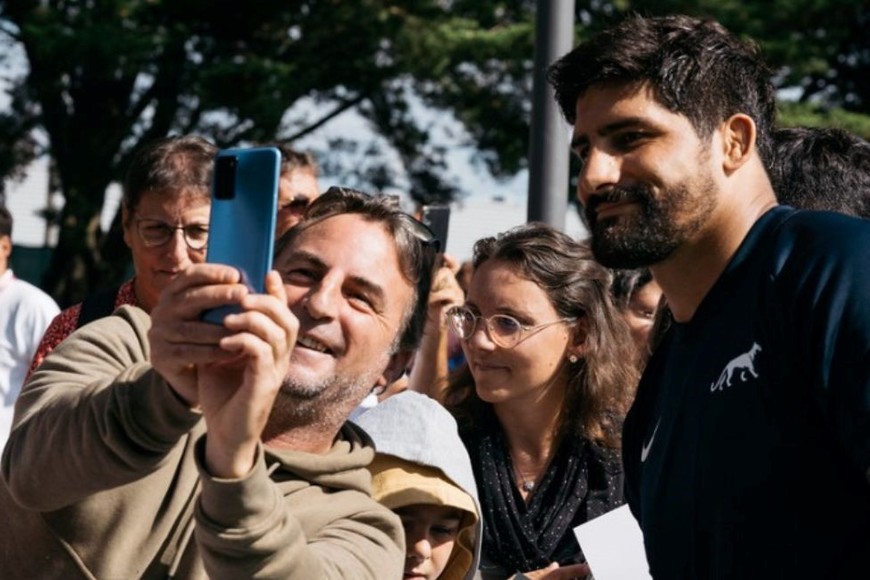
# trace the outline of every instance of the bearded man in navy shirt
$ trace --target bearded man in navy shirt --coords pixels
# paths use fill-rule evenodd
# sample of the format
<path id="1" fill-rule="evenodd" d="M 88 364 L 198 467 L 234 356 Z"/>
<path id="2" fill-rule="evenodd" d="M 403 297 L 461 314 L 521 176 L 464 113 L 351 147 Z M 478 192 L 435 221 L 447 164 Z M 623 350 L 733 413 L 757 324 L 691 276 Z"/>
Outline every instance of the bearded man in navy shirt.
<path id="1" fill-rule="evenodd" d="M 579 45 L 550 68 L 550 79 L 563 112 L 573 127 L 572 148 L 581 161 L 577 187 L 596 257 L 607 267 L 649 267 L 663 290 L 675 321 L 649 363 L 625 423 L 623 448 L 629 506 L 642 527 L 651 574 L 658 579 L 870 578 L 870 304 L 870 222 L 830 213 L 802 211 L 778 205 L 765 167 L 771 160 L 770 135 L 776 115 L 770 72 L 753 44 L 741 41 L 716 22 L 681 16 L 645 18 L 635 16 Z"/>

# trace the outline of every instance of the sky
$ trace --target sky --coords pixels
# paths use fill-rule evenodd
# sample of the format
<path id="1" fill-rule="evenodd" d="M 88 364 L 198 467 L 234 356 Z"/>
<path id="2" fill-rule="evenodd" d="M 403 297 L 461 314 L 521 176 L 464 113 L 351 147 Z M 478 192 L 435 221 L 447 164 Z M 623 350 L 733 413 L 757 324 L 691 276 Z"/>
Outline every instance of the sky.
<path id="1" fill-rule="evenodd" d="M 417 99 L 410 97 L 411 111 L 420 124 L 432 138 L 435 145 L 446 147 L 449 179 L 456 183 L 463 196 L 484 197 L 502 197 L 516 200 L 525 199 L 528 185 L 528 170 L 523 170 L 513 177 L 505 180 L 498 180 L 492 177 L 482 165 L 474 161 L 475 148 L 465 145 L 469 139 L 468 133 L 451 113 L 430 109 Z M 331 139 L 352 136 L 366 142 L 375 142 L 383 151 L 383 156 L 397 173 L 402 173 L 401 164 L 396 153 L 391 150 L 386 140 L 371 129 L 366 119 L 352 109 L 341 114 L 317 131 L 296 141 L 294 146 L 301 149 L 325 150 Z M 285 134 L 290 135 L 294 133 L 295 119 L 314 120 L 328 107 L 319 106 L 311 99 L 300 99 L 286 112 L 284 118 Z M 326 175 L 323 180 L 327 185 L 340 185 L 340 183 L 329 181 L 335 177 Z M 397 193 L 404 195 L 402 188 L 408 185 L 400 182 Z M 566 124 L 566 152 L 569 140 L 568 128 Z M 362 158 L 365 153 L 359 152 L 355 155 Z M 350 161 L 349 166 L 354 166 L 352 155 Z"/>

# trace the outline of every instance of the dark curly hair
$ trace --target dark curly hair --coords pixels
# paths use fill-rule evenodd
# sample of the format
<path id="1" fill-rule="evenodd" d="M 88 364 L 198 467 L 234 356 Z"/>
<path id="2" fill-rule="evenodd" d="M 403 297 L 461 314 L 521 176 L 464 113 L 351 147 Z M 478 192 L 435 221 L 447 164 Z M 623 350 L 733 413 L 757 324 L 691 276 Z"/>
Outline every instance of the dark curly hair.
<path id="1" fill-rule="evenodd" d="M 832 128 L 794 128 L 776 129 L 773 136 L 775 154 L 769 169 L 770 179 L 779 201 L 797 208 L 834 211 L 870 220 L 870 143 L 859 136 L 842 129 Z"/>
<path id="2" fill-rule="evenodd" d="M 548 71 L 548 78 L 555 90 L 555 97 L 566 119 L 573 125 L 577 100 L 591 87 L 602 85 L 637 85 L 650 87 L 659 103 L 672 112 L 685 115 L 701 138 L 708 138 L 717 126 L 733 114 L 743 113 L 751 117 L 757 126 L 756 146 L 763 162 L 771 159 L 771 137 L 776 115 L 775 94 L 771 80 L 771 71 L 763 60 L 755 43 L 742 41 L 717 22 L 680 15 L 649 18 L 633 15 L 579 45 L 552 65 Z"/>

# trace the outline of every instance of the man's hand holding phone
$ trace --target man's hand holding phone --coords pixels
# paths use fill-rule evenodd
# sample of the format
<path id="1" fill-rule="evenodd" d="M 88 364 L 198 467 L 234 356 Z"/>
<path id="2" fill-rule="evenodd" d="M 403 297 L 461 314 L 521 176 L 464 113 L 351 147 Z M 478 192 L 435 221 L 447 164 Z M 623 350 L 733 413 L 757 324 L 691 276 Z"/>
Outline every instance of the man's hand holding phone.
<path id="1" fill-rule="evenodd" d="M 212 475 L 229 478 L 242 477 L 250 470 L 262 432 L 288 369 L 290 354 L 296 339 L 299 323 L 289 310 L 283 285 L 277 272 L 271 271 L 266 276 L 264 294 L 251 293 L 241 280 L 237 269 L 219 264 L 198 264 L 181 273 L 164 291 L 159 303 L 152 312 L 152 328 L 149 334 L 154 366 L 180 397 L 202 410 L 208 427 L 206 446 L 206 467 Z M 228 315 L 221 326 L 202 321 L 200 312 L 221 304 L 238 304 L 240 312 Z"/>
<path id="2" fill-rule="evenodd" d="M 223 149 L 216 157 L 210 216 L 207 264 L 192 267 L 169 286 L 156 313 L 153 347 L 162 359 L 158 370 L 182 398 L 202 409 L 208 428 L 205 457 L 206 467 L 214 476 L 230 478 L 245 476 L 252 467 L 258 443 L 276 397 L 286 376 L 290 352 L 296 340 L 298 322 L 288 309 L 284 287 L 277 272 L 271 271 L 281 155 L 276 148 Z"/>
<path id="3" fill-rule="evenodd" d="M 231 333 L 221 339 L 218 346 L 231 357 L 199 366 L 199 400 L 208 428 L 205 453 L 206 467 L 212 475 L 227 478 L 240 478 L 247 474 L 253 466 L 257 447 L 277 396 L 287 375 L 291 351 L 297 338 L 298 322 L 287 306 L 287 299 L 282 280 L 276 271 L 271 271 L 266 275 L 265 294 L 248 293 L 240 302 L 241 312 L 225 316 L 224 325 Z"/>
<path id="4" fill-rule="evenodd" d="M 232 355 L 220 347 L 220 341 L 231 333 L 222 325 L 209 324 L 202 321 L 201 315 L 204 310 L 229 303 L 239 303 L 251 291 L 241 283 L 238 270 L 228 266 L 212 264 L 196 264 L 181 273 L 163 290 L 159 301 L 151 313 L 152 326 L 149 332 L 152 365 L 169 384 L 176 394 L 193 407 L 199 407 L 198 364 L 213 364 L 222 360 L 228 360 Z"/>

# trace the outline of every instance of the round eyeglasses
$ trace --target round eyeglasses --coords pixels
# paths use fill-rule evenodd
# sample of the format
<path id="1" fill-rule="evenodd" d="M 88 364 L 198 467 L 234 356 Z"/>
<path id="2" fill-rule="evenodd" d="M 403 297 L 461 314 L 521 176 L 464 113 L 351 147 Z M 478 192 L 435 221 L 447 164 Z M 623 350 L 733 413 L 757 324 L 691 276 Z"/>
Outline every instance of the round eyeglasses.
<path id="1" fill-rule="evenodd" d="M 522 341 L 545 328 L 558 324 L 575 322 L 577 318 L 563 318 L 553 321 L 533 326 L 522 325 L 516 318 L 503 314 L 496 314 L 489 317 L 484 317 L 476 314 L 466 307 L 454 306 L 447 311 L 448 324 L 452 332 L 462 340 L 469 340 L 474 334 L 478 320 L 483 320 L 485 330 L 490 340 L 499 347 L 509 349 L 514 347 Z"/>
<path id="2" fill-rule="evenodd" d="M 190 250 L 200 251 L 206 248 L 208 242 L 209 230 L 207 225 L 201 224 L 192 224 L 181 226 L 175 226 L 158 219 L 137 219 L 136 223 L 137 233 L 147 247 L 159 247 L 169 242 L 178 230 L 182 231 L 183 239 Z"/>

